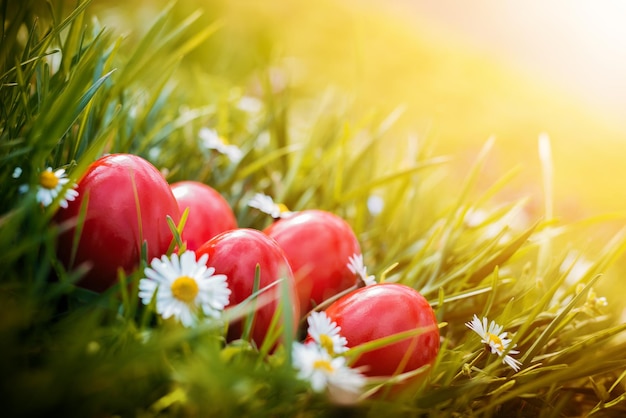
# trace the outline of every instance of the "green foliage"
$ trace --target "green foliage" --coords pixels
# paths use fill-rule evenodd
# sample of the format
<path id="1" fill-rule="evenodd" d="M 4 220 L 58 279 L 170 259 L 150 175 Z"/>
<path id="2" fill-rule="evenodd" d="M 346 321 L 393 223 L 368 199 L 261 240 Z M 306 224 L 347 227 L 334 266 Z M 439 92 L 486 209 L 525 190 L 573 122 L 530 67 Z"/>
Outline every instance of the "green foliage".
<path id="1" fill-rule="evenodd" d="M 5 416 L 301 416 L 509 416 L 570 416 L 588 414 L 619 416 L 625 413 L 626 326 L 615 319 L 620 306 L 606 308 L 593 289 L 626 247 L 621 233 L 599 250 L 583 256 L 583 249 L 560 244 L 575 228 L 550 219 L 524 220 L 525 201 L 503 202 L 496 198 L 514 172 L 482 191 L 476 185 L 491 144 L 489 140 L 461 186 L 444 181 L 452 158 L 431 154 L 427 145 L 393 138 L 389 129 L 403 109 L 387 114 L 356 112 L 350 97 L 331 88 L 314 96 L 301 95 L 273 79 L 277 63 L 234 69 L 235 78 L 211 72 L 184 56 L 203 48 L 219 61 L 212 35 L 225 24 L 217 19 L 209 26 L 197 25 L 201 10 L 173 19 L 174 2 L 165 8 L 143 36 L 135 42 L 114 33 L 89 14 L 89 2 L 80 2 L 72 10 L 26 2 L 16 10 L 5 7 L 0 84 L 0 265 L 0 364 Z M 267 193 L 293 210 L 318 207 L 342 215 L 357 232 L 369 270 L 380 278 L 413 286 L 430 300 L 442 325 L 441 351 L 426 380 L 398 398 L 384 396 L 385 390 L 352 406 L 335 405 L 325 395 L 313 393 L 290 366 L 288 349 L 259 349 L 244 339 L 226 344 L 220 329 L 209 326 L 187 329 L 154 316 L 152 306 L 142 306 L 136 294 L 142 268 L 120 280 L 121 284 L 100 296 L 74 286 L 82 271 L 66 271 L 56 258 L 56 236 L 63 227 L 52 220 L 60 201 L 44 208 L 34 200 L 40 172 L 48 167 L 65 168 L 74 182 L 94 159 L 106 152 L 130 152 L 147 158 L 172 181 L 195 178 L 219 190 L 234 208 L 240 226 L 262 228 L 271 221 L 246 205 L 255 192 Z M 475 314 L 503 323 L 520 352 L 521 370 L 515 373 L 486 350 L 478 337 L 464 325 Z M 198 134 L 202 128 L 212 129 L 243 151 L 238 162 L 203 146 Z M 384 202 L 380 213 L 367 207 L 373 197 Z"/>

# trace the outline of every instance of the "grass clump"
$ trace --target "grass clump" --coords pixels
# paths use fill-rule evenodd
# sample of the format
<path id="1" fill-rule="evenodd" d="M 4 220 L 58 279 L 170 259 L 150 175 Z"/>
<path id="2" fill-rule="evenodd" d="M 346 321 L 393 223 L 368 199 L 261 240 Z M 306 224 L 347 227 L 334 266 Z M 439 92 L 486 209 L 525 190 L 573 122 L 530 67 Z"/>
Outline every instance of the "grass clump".
<path id="1" fill-rule="evenodd" d="M 622 416 L 626 411 L 624 380 L 626 339 L 613 298 L 595 293 L 626 244 L 621 231 L 599 248 L 570 241 L 603 220 L 563 226 L 551 215 L 534 219 L 523 201 L 506 202 L 497 198 L 515 172 L 508 173 L 485 190 L 477 186 L 493 141 L 488 141 L 461 185 L 445 182 L 453 157 L 434 154 L 428 143 L 399 140 L 391 129 L 402 108 L 390 113 L 363 112 L 343 90 L 331 88 L 314 94 L 293 89 L 279 58 L 245 62 L 231 77 L 204 69 L 188 55 L 210 54 L 219 63 L 233 63 L 212 37 L 230 23 L 217 19 L 203 26 L 200 10 L 181 16 L 177 3 L 168 5 L 139 39 L 124 38 L 101 24 L 85 1 L 68 10 L 61 4 L 26 2 L 20 7 L 4 4 L 0 91 L 0 180 L 3 186 L 0 201 L 0 332 L 3 410 L 9 416 L 33 416 L 56 413 L 65 416 L 377 416 L 382 413 L 398 416 Z M 99 295 L 74 286 L 82 271 L 66 271 L 55 257 L 58 228 L 51 220 L 61 200 L 44 207 L 35 199 L 40 173 L 48 167 L 64 168 L 73 182 L 104 152 L 134 153 L 148 159 L 172 182 L 185 179 L 199 180 L 219 190 L 232 206 L 240 226 L 261 229 L 271 221 L 246 205 L 255 192 L 267 193 L 293 210 L 319 207 L 344 217 L 357 233 L 369 271 L 385 281 L 402 283 L 417 289 L 431 302 L 441 326 L 441 350 L 426 379 L 402 397 L 371 396 L 345 406 L 311 390 L 291 366 L 289 350 L 259 350 L 247 341 L 225 343 L 220 327 L 204 326 L 188 329 L 158 318 L 137 298 L 137 284 L 143 276 L 143 268 L 120 279 L 131 286 L 119 286 Z M 500 323 L 516 347 L 519 372 L 503 364 L 466 325 L 475 314 Z M 240 152 L 235 156 L 206 147 L 201 133 L 220 137 Z M 548 191 L 552 180 L 546 174 L 544 186 Z"/>

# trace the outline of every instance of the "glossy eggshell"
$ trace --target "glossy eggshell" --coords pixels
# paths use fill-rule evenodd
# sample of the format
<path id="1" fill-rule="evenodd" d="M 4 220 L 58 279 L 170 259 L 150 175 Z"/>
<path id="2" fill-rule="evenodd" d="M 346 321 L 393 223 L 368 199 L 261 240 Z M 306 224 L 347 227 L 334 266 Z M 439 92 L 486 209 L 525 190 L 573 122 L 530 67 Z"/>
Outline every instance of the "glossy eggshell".
<path id="1" fill-rule="evenodd" d="M 283 249 L 296 278 L 297 287 L 303 314 L 325 300 L 354 285 L 357 279 L 348 267 L 349 258 L 355 254 L 361 254 L 360 246 L 357 238 L 351 227 L 344 219 L 330 212 L 315 209 L 295 212 L 288 217 L 278 220 L 264 230 L 266 234 L 276 240 Z"/>
<path id="2" fill-rule="evenodd" d="M 182 181 L 171 184 L 171 189 L 178 203 L 181 215 L 188 207 L 189 211 L 181 237 L 186 244 L 188 249 L 194 251 L 211 238 L 222 232 L 237 228 L 237 221 L 232 209 L 227 201 L 221 194 L 211 187 L 203 183 L 195 181 Z"/>
<path id="3" fill-rule="evenodd" d="M 360 288 L 337 300 L 326 309 L 325 314 L 341 328 L 341 335 L 347 339 L 348 347 L 354 347 L 381 338 L 402 332 L 423 327 L 433 327 L 425 333 L 361 354 L 356 360 L 352 367 L 362 367 L 365 374 L 369 376 L 389 376 L 410 371 L 434 362 L 437 356 L 440 344 L 436 318 L 430 305 L 422 295 L 411 287 L 394 283 L 383 283 Z"/>
<path id="4" fill-rule="evenodd" d="M 77 184 L 78 197 L 69 203 L 67 209 L 60 209 L 55 218 L 58 225 L 67 222 L 75 226 L 60 235 L 57 245 L 59 258 L 69 270 L 83 263 L 91 268 L 77 284 L 82 287 L 99 292 L 106 290 L 117 282 L 117 272 L 119 267 L 129 274 L 139 265 L 143 242 L 147 244 L 148 261 L 165 254 L 173 237 L 166 220 L 168 214 L 177 224 L 180 216 L 178 205 L 167 182 L 159 171 L 148 161 L 138 156 L 127 154 L 109 154 L 92 163 Z M 82 205 L 86 205 L 85 217 L 73 262 L 71 257 L 77 222 Z"/>
<path id="5" fill-rule="evenodd" d="M 260 268 L 260 280 L 259 285 L 261 289 L 281 279 L 285 279 L 289 292 L 288 308 L 292 316 L 293 332 L 297 329 L 300 310 L 294 282 L 294 276 L 282 250 L 276 242 L 258 230 L 244 228 L 240 228 L 219 234 L 208 241 L 196 250 L 197 257 L 208 254 L 207 266 L 215 268 L 215 274 L 225 274 L 231 293 L 229 306 L 234 306 L 241 303 L 253 293 L 255 274 L 257 263 Z M 260 347 L 264 340 L 281 299 L 281 284 L 277 285 L 257 298 L 258 307 L 255 311 L 251 333 L 252 340 Z M 229 340 L 241 338 L 243 330 L 241 321 L 229 325 L 228 336 Z"/>

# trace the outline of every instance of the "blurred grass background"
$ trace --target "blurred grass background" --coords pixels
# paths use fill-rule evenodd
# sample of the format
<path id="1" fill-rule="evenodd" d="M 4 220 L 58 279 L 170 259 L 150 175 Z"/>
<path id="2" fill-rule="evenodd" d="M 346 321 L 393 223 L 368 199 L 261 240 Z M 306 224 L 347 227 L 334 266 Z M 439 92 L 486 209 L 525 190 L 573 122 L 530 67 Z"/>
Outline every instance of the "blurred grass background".
<path id="1" fill-rule="evenodd" d="M 544 77 L 511 59 L 516 53 L 505 53 L 507 40 L 489 39 L 499 32 L 478 29 L 484 21 L 508 17 L 512 24 L 537 19 L 538 28 L 549 29 L 552 21 L 534 1 L 527 9 L 512 2 L 505 6 L 483 0 L 474 7 L 424 1 L 317 1 L 179 0 L 171 12 L 178 21 L 199 10 L 203 13 L 193 25 L 197 31 L 215 24 L 217 31 L 183 58 L 180 70 L 186 75 L 177 79 L 179 89 L 199 93 L 188 96 L 190 109 L 225 100 L 231 85 L 241 85 L 261 96 L 264 83 L 271 83 L 292 126 L 306 125 L 321 106 L 333 106 L 326 113 L 349 114 L 355 120 L 372 120 L 390 115 L 388 145 L 380 153 L 380 165 L 394 166 L 413 148 L 432 156 L 449 155 L 451 159 L 444 181 L 454 185 L 463 180 L 480 149 L 491 136 L 497 138 L 479 181 L 484 190 L 513 168 L 517 173 L 495 198 L 510 202 L 527 196 L 526 214 L 529 219 L 543 218 L 545 203 L 541 167 L 537 149 L 537 137 L 544 131 L 551 138 L 554 173 L 554 216 L 565 223 L 595 217 L 604 219 L 594 227 L 593 235 L 606 239 L 624 224 L 626 201 L 622 180 L 626 175 L 626 124 L 620 117 L 619 101 L 606 101 L 607 107 L 588 99 L 570 84 L 552 82 L 560 76 Z M 86 11 L 103 25 L 126 36 L 122 49 L 129 48 L 144 35 L 158 14 L 171 2 L 167 0 L 94 0 Z M 4 2 L 8 15 L 20 10 L 39 10 L 42 17 L 48 16 L 46 1 L 32 0 L 24 2 Z M 555 29 L 563 40 L 576 29 L 564 27 L 568 19 L 554 17 Z M 60 15 L 75 4 L 71 0 L 52 2 Z M 594 38 L 581 47 L 581 60 L 585 59 L 584 51 L 594 51 Z M 576 239 L 591 240 L 587 228 Z M 565 16 L 573 10 L 560 3 Z M 582 73 L 595 67 L 580 64 Z M 329 98 L 322 104 L 318 100 L 322 94 Z M 562 79 L 577 80 L 565 72 Z M 603 58 L 596 53 L 589 56 L 596 60 Z M 616 57 L 605 55 L 608 64 Z M 541 34 L 528 34 L 538 40 Z M 490 49 L 489 42 L 500 45 Z M 616 266 L 626 265 L 623 259 Z"/>
<path id="2" fill-rule="evenodd" d="M 580 236 L 569 236 L 565 240 L 591 241 L 599 236 L 601 242 L 623 226 L 626 201 L 622 180 L 626 175 L 626 128 L 614 103 L 612 113 L 566 83 L 555 83 L 553 79 L 521 65 L 471 38 L 471 26 L 480 26 L 480 19 L 497 18 L 504 6 L 493 6 L 493 13 L 489 14 L 490 1 L 482 1 L 478 12 L 470 14 L 472 7 L 426 2 L 337 1 L 323 0 L 317 2 L 272 0 L 266 1 L 180 0 L 173 12 L 183 18 L 199 8 L 204 12 L 197 24 L 201 28 L 219 22 L 220 29 L 184 60 L 189 75 L 186 88 L 205 90 L 207 100 L 219 94 L 220 78 L 235 83 L 248 83 L 261 68 L 269 68 L 270 81 L 278 91 L 289 84 L 281 98 L 289 97 L 291 120 L 303 119 L 304 124 L 317 106 L 347 107 L 356 118 L 366 119 L 374 115 L 391 115 L 396 118 L 385 141 L 392 142 L 381 152 L 380 159 L 392 165 L 410 148 L 427 149 L 430 155 L 449 155 L 452 159 L 444 181 L 454 185 L 463 180 L 480 149 L 491 136 L 497 139 L 486 161 L 479 183 L 486 189 L 511 169 L 518 171 L 496 198 L 507 202 L 528 196 L 526 214 L 529 219 L 543 218 L 545 204 L 541 166 L 537 148 L 537 137 L 546 132 L 551 140 L 554 174 L 553 201 L 555 218 L 564 222 L 577 222 L 594 216 L 604 219 L 592 229 L 581 229 Z M 104 25 L 138 39 L 153 18 L 169 3 L 165 0 L 145 0 L 130 2 L 114 0 L 96 0 L 90 8 Z M 351 97 L 351 103 L 338 103 L 332 99 L 322 105 L 307 100 L 329 91 L 336 91 L 338 97 Z M 216 79 L 215 85 L 198 85 L 193 73 Z M 474 22 L 454 29 L 464 10 Z M 535 21 L 540 6 L 528 7 L 527 19 Z M 524 21 L 524 7 L 520 4 L 517 22 Z M 200 93 L 190 105 L 204 106 Z M 619 281 L 606 286 L 621 289 L 625 286 Z M 516 7 L 509 5 L 508 13 L 514 13 Z M 543 21 L 544 32 L 551 23 Z M 621 270 L 625 259 L 615 265 Z M 569 30 L 561 25 L 556 31 Z"/>
<path id="3" fill-rule="evenodd" d="M 429 19 L 434 13 L 420 2 L 338 1 L 326 0 L 315 2 L 273 0 L 261 2 L 183 0 L 174 11 L 183 16 L 199 7 L 205 11 L 200 24 L 210 25 L 217 18 L 224 26 L 207 41 L 207 47 L 195 49 L 186 62 L 218 77 L 243 80 L 260 67 L 274 65 L 282 69 L 293 87 L 289 94 L 305 97 L 331 87 L 351 93 L 357 111 L 388 113 L 402 105 L 404 111 L 393 128 L 403 141 L 409 134 L 432 145 L 433 152 L 453 155 L 460 177 L 467 171 L 467 165 L 489 136 L 496 136 L 497 142 L 488 166 L 495 178 L 512 166 L 520 166 L 521 174 L 511 184 L 510 191 L 514 196 L 531 195 L 536 207 L 541 207 L 541 176 L 536 143 L 540 132 L 546 132 L 552 140 L 555 175 L 555 205 L 558 216 L 570 220 L 605 212 L 622 211 L 626 206 L 626 194 L 622 192 L 622 179 L 626 173 L 626 126 L 618 120 L 619 110 L 610 115 L 574 90 L 513 66 L 493 51 L 468 41 L 461 28 L 457 33 L 442 26 L 441 19 Z M 91 10 L 107 24 L 134 37 L 145 30 L 152 17 L 168 3 L 163 0 L 125 2 L 96 0 Z M 461 11 L 450 8 L 451 24 L 458 22 Z M 439 6 L 438 14 L 445 13 L 445 6 Z M 524 15 L 524 7 L 518 4 L 520 15 Z M 482 1 L 483 10 L 490 4 Z"/>

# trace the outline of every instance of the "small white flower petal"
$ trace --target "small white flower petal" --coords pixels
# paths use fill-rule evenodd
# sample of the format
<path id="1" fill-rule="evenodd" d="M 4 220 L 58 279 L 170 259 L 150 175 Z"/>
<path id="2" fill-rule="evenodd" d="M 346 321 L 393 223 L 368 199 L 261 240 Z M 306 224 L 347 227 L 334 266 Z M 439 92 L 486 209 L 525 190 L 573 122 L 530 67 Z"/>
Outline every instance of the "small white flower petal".
<path id="1" fill-rule="evenodd" d="M 197 260 L 197 264 L 206 266 L 206 264 L 208 260 L 209 255 L 205 253 Z M 215 268 L 212 268 L 213 270 L 210 274 L 213 274 L 214 269 Z"/>
<path id="2" fill-rule="evenodd" d="M 227 285 L 227 277 L 224 275 L 215 275 L 200 282 L 199 302 L 205 314 L 212 317 L 218 318 L 222 312 L 229 303 L 231 292 Z"/>
<path id="3" fill-rule="evenodd" d="M 187 327 L 191 327 L 192 326 L 196 323 L 197 317 L 193 315 L 192 316 L 192 311 L 188 309 L 180 309 L 179 314 L 178 312 L 178 317 L 183 326 Z"/>
<path id="4" fill-rule="evenodd" d="M 156 280 L 169 283 L 173 282 L 177 278 L 181 276 L 179 268 L 165 256 L 160 259 L 155 258 L 151 264 L 152 269 L 157 273 L 158 277 Z M 179 261 L 175 253 L 173 256 L 176 256 L 176 261 Z"/>
<path id="5" fill-rule="evenodd" d="M 329 382 L 331 390 L 335 388 L 347 392 L 356 394 L 360 393 L 366 382 L 365 377 L 361 373 L 354 369 L 345 366 L 336 369 L 336 373 L 331 378 Z"/>
<path id="6" fill-rule="evenodd" d="M 180 314 L 176 301 L 168 301 L 161 298 L 157 300 L 157 306 L 156 304 L 157 311 L 161 314 L 162 318 L 167 319 L 171 318 L 175 313 Z"/>
<path id="7" fill-rule="evenodd" d="M 151 301 L 158 286 L 158 282 L 144 278 L 139 281 L 139 297 L 145 305 L 148 305 Z"/>
<path id="8" fill-rule="evenodd" d="M 186 251 L 178 258 L 174 253 L 172 259 L 180 260 L 180 276 L 189 276 L 194 274 L 197 269 L 198 265 L 196 262 L 196 257 L 194 251 Z"/>
<path id="9" fill-rule="evenodd" d="M 230 144 L 226 144 L 219 136 L 216 130 L 206 128 L 202 128 L 199 132 L 199 136 L 201 139 L 204 146 L 209 149 L 215 150 L 222 154 L 226 155 L 232 162 L 237 163 L 242 159 L 243 153 L 237 146 Z"/>
<path id="10" fill-rule="evenodd" d="M 259 210 L 264 213 L 268 214 L 274 218 L 278 218 L 280 215 L 280 208 L 276 205 L 271 197 L 267 195 L 260 193 L 256 193 L 253 197 L 248 203 L 248 206 L 255 208 Z"/>
<path id="11" fill-rule="evenodd" d="M 353 255 L 349 257 L 348 267 L 351 272 L 356 275 L 356 274 L 360 274 L 363 267 L 363 259 L 361 254 L 357 255 L 358 254 L 353 254 Z"/>
<path id="12" fill-rule="evenodd" d="M 384 200 L 380 197 L 375 195 L 371 195 L 368 199 L 367 202 L 367 206 L 370 213 L 370 214 L 375 216 L 378 215 L 383 211 L 384 207 Z"/>
<path id="13" fill-rule="evenodd" d="M 507 355 L 503 357 L 502 362 L 510 366 L 514 371 L 518 372 L 522 363 L 512 357 L 508 355 Z"/>
<path id="14" fill-rule="evenodd" d="M 199 136 L 203 142 L 204 146 L 210 149 L 215 149 L 223 145 L 222 141 L 220 140 L 218 135 L 216 131 L 208 128 L 201 128 L 199 132 Z"/>
<path id="15" fill-rule="evenodd" d="M 168 283 L 178 277 L 175 272 L 171 271 L 167 264 L 161 262 L 159 259 L 155 258 L 151 263 L 151 266 L 144 269 L 144 275 L 148 278 L 156 281 L 162 283 Z"/>
<path id="16" fill-rule="evenodd" d="M 221 152 L 227 156 L 233 163 L 238 163 L 243 157 L 243 153 L 240 148 L 236 146 L 231 144 L 232 145 L 227 145 L 222 148 Z"/>
<path id="17" fill-rule="evenodd" d="M 172 270 L 177 274 L 175 275 L 180 276 L 184 275 L 182 270 L 181 268 L 180 259 L 177 253 L 173 253 L 170 258 L 170 263 Z"/>
<path id="18" fill-rule="evenodd" d="M 79 196 L 79 192 L 76 190 L 72 188 L 73 189 L 68 189 L 65 196 L 65 199 L 71 201 L 75 200 L 75 198 Z M 76 185 L 73 186 L 76 187 Z"/>
<path id="19" fill-rule="evenodd" d="M 55 196 L 53 196 L 53 192 L 50 190 L 42 188 L 39 188 L 36 194 L 36 200 L 44 206 L 49 206 L 52 202 Z"/>
<path id="20" fill-rule="evenodd" d="M 363 283 L 367 286 L 377 283 L 374 275 L 367 275 L 367 268 L 365 267 L 362 254 L 354 254 L 349 257 L 349 261 L 347 265 L 350 271 L 354 274 L 359 276 Z"/>

